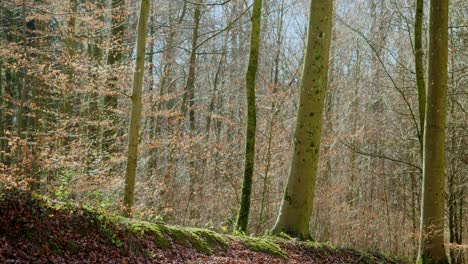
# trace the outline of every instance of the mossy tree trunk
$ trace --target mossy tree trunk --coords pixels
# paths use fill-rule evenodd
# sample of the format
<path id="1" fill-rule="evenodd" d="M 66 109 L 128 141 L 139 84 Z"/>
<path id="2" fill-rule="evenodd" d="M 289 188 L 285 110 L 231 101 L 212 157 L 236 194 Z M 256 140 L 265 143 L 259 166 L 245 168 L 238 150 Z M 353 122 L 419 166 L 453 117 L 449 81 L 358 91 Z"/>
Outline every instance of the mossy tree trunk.
<path id="1" fill-rule="evenodd" d="M 287 185 L 277 221 L 273 230 L 274 234 L 284 233 L 300 239 L 306 239 L 310 238 L 309 229 L 309 223 L 312 210 L 315 185 L 318 167 L 323 110 L 327 84 L 330 44 L 332 29 L 333 1 L 325 0 L 312 0 L 310 6 L 310 12 L 308 29 L 307 46 L 303 68 L 296 128 L 294 138 L 294 150 Z"/>
<path id="2" fill-rule="evenodd" d="M 131 111 L 131 116 L 129 132 L 129 136 L 126 171 L 124 198 L 123 203 L 125 207 L 125 215 L 129 216 L 131 212 L 131 208 L 133 204 L 136 173 L 138 156 L 139 131 L 142 107 L 142 90 L 144 73 L 145 59 L 145 51 L 148 19 L 150 8 L 150 0 L 142 0 L 141 3 L 138 25 L 136 49 L 136 61 L 133 82 L 133 89 L 131 99 L 132 104 Z"/>
<path id="3" fill-rule="evenodd" d="M 246 232 L 248 223 L 250 206 L 250 199 L 253 179 L 255 155 L 256 118 L 256 100 L 255 91 L 259 54 L 261 20 L 262 0 L 254 0 L 253 9 L 251 20 L 252 24 L 251 28 L 249 62 L 246 77 L 247 110 L 247 122 L 245 142 L 245 149 L 244 172 L 243 185 L 242 189 L 241 202 L 236 225 L 236 230 L 242 232 Z"/>
<path id="4" fill-rule="evenodd" d="M 447 81 L 448 75 L 447 67 L 448 59 L 448 0 L 432 0 L 430 4 L 429 54 L 428 59 L 428 85 L 425 117 L 423 163 L 423 195 L 421 215 L 421 233 L 419 247 L 419 261 L 425 264 L 432 263 L 448 263 L 444 245 L 445 179 L 445 139 L 446 117 Z"/>

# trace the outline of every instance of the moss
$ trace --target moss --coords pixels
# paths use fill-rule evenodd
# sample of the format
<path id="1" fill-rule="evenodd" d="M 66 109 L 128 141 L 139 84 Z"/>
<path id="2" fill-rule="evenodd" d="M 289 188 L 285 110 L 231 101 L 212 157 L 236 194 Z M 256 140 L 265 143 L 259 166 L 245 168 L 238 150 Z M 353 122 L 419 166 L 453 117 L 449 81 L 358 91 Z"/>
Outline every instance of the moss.
<path id="1" fill-rule="evenodd" d="M 62 250 L 61 249 L 59 245 L 55 241 L 51 240 L 49 240 L 48 244 L 50 249 L 55 255 L 59 256 L 63 256 Z"/>
<path id="2" fill-rule="evenodd" d="M 292 240 L 293 238 L 291 236 L 284 232 L 280 232 L 280 233 L 276 235 L 276 237 L 288 240 Z M 272 239 L 275 239 L 275 236 L 272 236 Z"/>
<path id="3" fill-rule="evenodd" d="M 199 237 L 196 233 L 192 232 L 188 229 L 180 228 L 171 226 L 167 226 L 167 233 L 175 243 L 185 246 L 189 247 L 190 246 L 200 252 L 207 254 L 212 254 L 213 250 L 207 242 L 203 239 Z"/>
<path id="4" fill-rule="evenodd" d="M 78 253 L 80 249 L 79 245 L 73 242 L 69 241 L 65 243 L 65 249 L 69 254 L 74 255 Z"/>
<path id="5" fill-rule="evenodd" d="M 238 236 L 234 237 L 235 240 L 239 240 L 248 248 L 253 251 L 258 252 L 266 253 L 266 254 L 285 259 L 287 258 L 287 255 L 279 246 L 272 242 L 266 239 L 252 237 L 242 236 Z"/>
<path id="6" fill-rule="evenodd" d="M 320 243 L 313 241 L 306 241 L 304 242 L 300 242 L 305 248 L 311 252 L 319 252 L 324 253 L 333 254 L 337 252 L 336 248 L 333 247 L 327 244 Z"/>
<path id="7" fill-rule="evenodd" d="M 158 247 L 165 249 L 171 247 L 171 242 L 187 247 L 191 247 L 200 252 L 207 254 L 212 254 L 216 251 L 227 251 L 228 241 L 220 235 L 210 230 L 197 228 L 181 228 L 173 226 L 167 226 L 160 224 L 152 223 L 144 221 L 133 221 L 122 219 L 120 222 L 128 226 L 130 230 L 138 236 L 149 235 L 153 237 Z"/>
<path id="8" fill-rule="evenodd" d="M 129 227 L 129 229 L 133 232 L 138 236 L 142 236 L 146 234 L 147 234 L 153 237 L 155 241 L 157 246 L 163 249 L 168 248 L 171 246 L 165 235 L 165 229 L 167 228 L 161 225 L 148 222 L 144 221 L 132 222 L 125 220 L 120 220 Z"/>
<path id="9" fill-rule="evenodd" d="M 227 251 L 228 243 L 228 241 L 221 235 L 213 231 L 207 229 L 195 228 L 187 228 L 187 230 L 195 234 L 201 239 L 205 241 L 213 250 L 220 251 Z"/>

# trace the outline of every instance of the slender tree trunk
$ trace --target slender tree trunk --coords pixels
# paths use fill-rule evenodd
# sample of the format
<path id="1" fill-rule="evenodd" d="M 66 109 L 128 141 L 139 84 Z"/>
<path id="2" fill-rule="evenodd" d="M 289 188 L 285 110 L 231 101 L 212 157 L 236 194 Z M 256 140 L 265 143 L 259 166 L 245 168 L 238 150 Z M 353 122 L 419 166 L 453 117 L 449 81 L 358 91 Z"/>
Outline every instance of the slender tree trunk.
<path id="1" fill-rule="evenodd" d="M 192 43 L 189 64 L 189 70 L 182 103 L 182 112 L 184 116 L 187 110 L 186 107 L 188 103 L 189 120 L 190 142 L 191 146 L 190 151 L 189 165 L 190 169 L 190 175 L 189 192 L 187 204 L 187 211 L 185 214 L 187 215 L 190 205 L 193 200 L 197 200 L 195 196 L 197 193 L 201 193 L 199 179 L 196 170 L 195 158 L 193 137 L 195 133 L 195 111 L 194 107 L 195 89 L 197 58 L 197 49 L 199 34 L 199 27 L 201 19 L 201 6 L 202 0 L 198 0 L 194 12 L 194 27 L 192 33 Z M 199 218 L 200 214 L 197 208 L 192 208 L 190 211 L 191 218 Z"/>
<path id="2" fill-rule="evenodd" d="M 463 243 L 463 211 L 465 210 L 463 206 L 464 198 L 464 191 L 468 186 L 464 182 L 463 176 L 457 173 L 457 168 L 456 155 L 453 154 L 449 162 L 450 166 L 447 168 L 448 176 L 448 217 L 449 241 L 452 245 L 450 248 L 450 259 L 452 264 L 459 264 L 463 263 L 463 250 L 461 246 Z M 451 28 L 450 37 L 450 47 L 452 51 L 450 54 L 450 64 L 451 68 L 450 75 L 450 80 L 452 91 L 450 92 L 451 96 L 449 97 L 451 102 L 450 106 L 449 115 L 453 128 L 448 130 L 448 134 L 450 135 L 450 149 L 454 150 L 458 148 L 457 141 L 464 141 L 457 132 L 455 122 L 456 124 L 456 106 L 455 102 L 458 91 L 456 88 L 457 87 L 457 83 L 455 75 L 455 61 L 458 57 L 454 43 L 454 30 Z M 467 145 L 462 143 L 461 143 L 461 145 Z"/>
<path id="3" fill-rule="evenodd" d="M 247 122 L 245 142 L 245 150 L 244 173 L 241 202 L 236 225 L 236 230 L 242 232 L 246 232 L 248 223 L 250 206 L 250 199 L 254 172 L 255 150 L 256 122 L 256 105 L 255 92 L 256 80 L 259 56 L 261 18 L 262 4 L 262 0 L 254 0 L 253 11 L 251 19 L 252 23 L 250 41 L 250 50 L 248 68 L 246 76 L 247 109 Z"/>
<path id="4" fill-rule="evenodd" d="M 26 100 L 27 70 L 27 66 L 23 64 L 22 71 L 22 79 L 21 88 L 19 88 L 19 104 L 17 114 L 17 136 L 20 138 L 24 138 L 22 133 L 25 127 L 24 126 L 25 121 L 24 118 L 24 112 Z M 26 0 L 22 0 L 22 30 L 23 52 L 23 56 L 27 56 L 27 36 L 26 29 L 27 31 L 26 15 L 27 17 L 26 10 Z"/>
<path id="5" fill-rule="evenodd" d="M 13 98 L 16 80 L 16 76 L 9 68 L 5 68 L 5 81 L 3 95 L 4 98 Z M 13 129 L 14 121 L 13 114 L 8 111 L 5 111 L 4 123 L 4 127 L 5 131 L 12 131 Z M 15 161 L 12 157 L 12 152 L 11 148 L 6 147 L 5 150 L 4 161 L 3 161 L 5 165 L 10 165 Z M 5 100 L 5 109 L 14 109 L 14 103 L 10 100 Z M 6 137 L 3 145 L 8 146 L 10 139 Z"/>
<path id="6" fill-rule="evenodd" d="M 129 136 L 127 160 L 125 184 L 124 196 L 123 203 L 125 207 L 124 213 L 128 216 L 131 214 L 131 209 L 133 205 L 135 184 L 138 155 L 139 132 L 142 106 L 142 90 L 144 73 L 145 59 L 145 49 L 147 33 L 147 27 L 150 8 L 150 0 L 142 0 L 141 2 L 139 19 L 138 24 L 136 51 L 136 61 L 133 82 L 133 90 L 131 98 L 132 103 L 131 116 L 129 131 Z"/>
<path id="7" fill-rule="evenodd" d="M 6 111 L 9 109 L 16 109 L 16 104 L 15 100 L 18 98 L 14 95 L 17 94 L 19 81 L 18 74 L 11 68 L 13 67 L 8 67 L 8 63 L 12 60 L 7 60 L 5 63 L 5 80 L 3 94 L 3 98 L 6 98 L 5 103 L 4 101 L 5 107 L 4 126 L 5 132 L 7 131 L 12 133 L 15 129 L 14 116 L 15 115 L 14 111 Z M 14 43 L 18 41 L 17 27 L 13 24 L 16 23 L 13 14 L 6 13 L 8 12 L 3 13 L 3 9 L 0 9 L 1 14 L 6 16 L 3 18 L 11 21 L 6 28 L 6 33 L 1 36 L 6 35 L 6 39 L 7 43 Z M 6 146 L 4 158 L 4 165 L 10 165 L 14 163 L 15 159 L 13 156 L 12 149 L 8 147 L 11 139 L 7 137 L 4 142 L 5 146 Z"/>
<path id="8" fill-rule="evenodd" d="M 65 44 L 68 58 L 67 59 L 66 71 L 67 75 L 66 91 L 63 91 L 63 101 L 62 110 L 68 123 L 74 123 L 73 116 L 73 108 L 74 102 L 73 90 L 75 89 L 74 84 L 75 80 L 74 75 L 73 62 L 74 62 L 78 44 L 75 39 L 76 37 L 76 19 L 79 3 L 78 5 L 78 0 L 69 0 L 69 9 L 70 14 L 67 21 L 67 36 L 64 42 Z M 63 146 L 69 146 L 70 141 L 72 132 L 74 125 L 69 125 L 69 128 L 65 131 L 66 133 L 62 142 Z"/>
<path id="9" fill-rule="evenodd" d="M 5 134 L 5 130 L 6 126 L 4 117 L 5 113 L 4 109 L 5 107 L 3 96 L 4 96 L 3 89 L 4 89 L 3 78 L 3 59 L 1 59 L 0 62 L 0 163 L 4 163 L 4 153 L 6 145 L 5 142 L 4 138 Z"/>
<path id="10" fill-rule="evenodd" d="M 415 51 L 414 58 L 415 56 L 415 65 L 416 79 L 418 94 L 418 99 L 420 122 L 420 127 L 418 135 L 422 156 L 423 146 L 424 124 L 425 115 L 426 93 L 424 75 L 424 68 L 423 59 L 424 53 L 422 43 L 422 39 L 424 11 L 424 0 L 416 0 L 415 21 L 414 27 Z"/>
<path id="11" fill-rule="evenodd" d="M 5 113 L 4 108 L 5 110 L 6 105 L 5 104 L 4 95 L 3 68 L 4 58 L 0 58 L 0 163 L 4 163 L 5 160 L 4 157 L 6 145 L 6 142 L 4 138 L 6 130 Z M 3 12 L 3 10 L 0 10 L 0 21 L 4 19 Z M 0 42 L 5 40 L 3 38 L 3 33 L 0 37 Z M 2 26 L 3 26 L 1 22 L 0 24 Z"/>
<path id="12" fill-rule="evenodd" d="M 224 65 L 226 61 L 227 47 L 227 38 L 225 38 L 223 49 L 220 60 L 219 60 L 213 83 L 213 87 L 210 104 L 209 105 L 209 112 L 206 118 L 206 125 L 205 129 L 206 133 L 206 141 L 208 142 L 210 138 L 211 127 L 212 115 L 214 113 L 215 109 L 215 105 L 218 99 L 219 91 L 218 92 L 220 80 L 223 76 Z"/>
<path id="13" fill-rule="evenodd" d="M 332 29 L 333 1 L 325 0 L 312 0 L 310 6 L 310 12 L 308 29 L 307 46 L 302 76 L 302 81 L 294 142 L 294 149 L 288 181 L 278 218 L 272 233 L 278 234 L 283 232 L 299 239 L 310 239 L 309 227 L 310 217 L 312 210 L 319 156 L 322 122 L 322 116 L 327 84 L 330 44 Z"/>
<path id="14" fill-rule="evenodd" d="M 156 144 L 156 135 L 158 130 L 160 130 L 159 121 L 156 115 L 160 112 L 161 103 L 157 97 L 155 90 L 155 82 L 154 77 L 156 73 L 154 59 L 155 43 L 156 39 L 152 39 L 149 48 L 150 52 L 150 56 L 148 56 L 149 72 L 150 80 L 148 86 L 151 107 L 150 108 L 150 116 L 146 118 L 144 128 L 145 131 L 147 123 L 149 127 L 148 129 L 149 139 L 148 146 L 149 144 L 148 156 L 149 156 L 146 169 L 146 180 L 149 185 L 155 174 L 156 169 L 158 165 L 158 148 Z M 153 7 L 150 14 L 149 23 L 149 36 L 153 37 L 155 33 L 155 18 L 154 9 Z M 165 78 L 164 74 L 165 72 L 164 66 L 163 68 L 162 75 L 160 76 L 160 80 L 159 91 L 161 95 L 163 89 Z M 164 64 L 164 61 L 160 62 Z"/>
<path id="15" fill-rule="evenodd" d="M 323 188 L 329 192 L 332 188 L 332 179 L 333 175 L 332 170 L 332 159 L 333 157 L 330 152 L 331 148 L 330 143 L 324 146 L 325 160 L 324 162 L 325 166 L 323 173 Z M 334 102 L 335 94 L 333 90 L 326 93 L 325 104 L 325 114 L 324 118 L 329 124 L 329 128 L 326 133 L 331 133 L 328 131 L 333 131 L 333 115 L 335 111 L 335 107 Z M 330 241 L 331 237 L 331 233 L 332 219 L 331 212 L 332 208 L 329 206 L 322 206 L 324 213 L 324 222 L 321 227 L 321 240 L 319 241 L 325 242 Z M 336 80 L 337 75 L 336 70 L 336 63 L 335 59 L 336 53 L 336 46 L 331 45 L 330 58 L 329 64 L 328 81 L 327 88 L 334 84 Z M 332 36 L 331 43 L 335 43 L 336 39 L 336 31 L 332 29 Z M 358 76 L 356 79 L 356 87 L 358 84 Z M 358 57 L 358 62 L 360 65 L 360 58 Z"/>
<path id="16" fill-rule="evenodd" d="M 102 113 L 102 98 L 98 95 L 97 86 L 91 94 L 89 104 L 89 111 L 88 115 L 90 120 L 92 121 L 89 127 L 88 136 L 92 141 L 93 145 L 96 149 L 96 152 L 100 155 L 102 148 L 102 130 L 103 128 L 101 123 Z M 89 48 L 90 58 L 96 67 L 100 67 L 102 64 L 103 55 L 104 51 L 100 46 L 103 42 L 103 35 L 102 31 L 97 31 L 96 36 L 93 43 L 89 45 L 88 50 Z M 104 22 L 104 5 L 101 0 L 94 0 L 94 4 L 99 12 L 98 19 L 100 22 Z M 98 79 L 98 74 L 91 71 L 91 77 Z"/>
<path id="17" fill-rule="evenodd" d="M 176 175 L 173 163 L 175 159 L 174 155 L 177 147 L 175 143 L 171 143 L 167 152 L 166 170 L 157 170 L 155 167 L 158 157 L 156 156 L 157 146 L 152 154 L 149 166 L 153 166 L 153 171 L 158 172 L 163 176 L 163 182 L 162 187 L 159 193 L 160 194 L 161 202 L 158 206 L 158 212 L 161 212 L 163 216 L 163 220 L 170 223 L 174 217 L 174 197 L 175 177 Z M 165 45 L 166 49 L 164 53 L 164 66 L 160 84 L 159 98 L 161 99 L 164 94 L 171 94 L 171 88 L 173 85 L 173 65 L 175 60 L 174 47 L 176 32 L 176 24 L 175 19 L 172 18 L 172 14 L 170 14 L 169 22 L 170 24 L 170 31 Z M 156 117 L 155 139 L 159 136 L 161 129 L 160 117 Z M 170 101 L 166 103 L 166 109 L 171 111 L 172 105 Z M 162 108 L 163 104 L 159 101 L 158 106 L 158 113 Z M 168 117 L 167 122 L 170 127 L 170 121 Z M 170 5 L 170 9 L 172 10 L 172 5 Z M 150 163 L 154 160 L 154 164 Z"/>
<path id="18" fill-rule="evenodd" d="M 418 227 L 417 223 L 418 219 L 417 209 L 420 208 L 420 204 L 417 202 L 420 201 L 420 200 L 417 194 L 418 188 L 417 180 L 417 176 L 416 172 L 410 172 L 411 184 L 411 216 L 412 224 L 413 244 L 413 251 L 411 252 L 414 259 L 415 261 L 418 253 L 418 242 L 416 238 L 417 233 L 418 231 Z"/>
<path id="19" fill-rule="evenodd" d="M 189 107 L 189 124 L 191 132 L 193 133 L 195 129 L 195 120 L 194 99 L 194 93 L 196 72 L 197 54 L 197 47 L 199 32 L 199 26 L 201 18 L 201 0 L 199 1 L 195 8 L 194 13 L 194 26 L 192 34 L 192 44 L 189 62 L 189 71 L 185 88 L 183 100 L 182 105 L 182 112 L 185 116 L 187 102 Z"/>
<path id="20" fill-rule="evenodd" d="M 125 0 L 112 0 L 111 7 L 112 5 L 111 18 L 111 47 L 107 59 L 107 64 L 113 68 L 109 78 L 107 82 L 109 90 L 108 94 L 104 98 L 105 115 L 111 122 L 109 126 L 107 126 L 103 132 L 103 149 L 111 153 L 116 149 L 112 144 L 116 134 L 117 119 L 114 112 L 118 106 L 118 97 L 116 94 L 118 78 L 117 74 L 114 72 L 115 68 L 119 66 L 123 58 L 123 47 L 125 26 L 124 19 Z"/>
<path id="21" fill-rule="evenodd" d="M 275 126 L 275 122 L 279 113 L 279 109 L 277 109 L 276 94 L 278 89 L 279 83 L 279 79 L 280 63 L 282 51 L 282 40 L 284 13 L 284 0 L 282 0 L 280 8 L 280 15 L 278 21 L 277 29 L 276 52 L 274 61 L 273 90 L 272 97 L 273 95 L 273 100 L 271 104 L 271 115 L 268 130 L 267 146 L 266 155 L 265 168 L 263 178 L 262 196 L 261 203 L 258 225 L 259 230 L 264 224 L 266 222 L 265 215 L 268 215 L 269 201 L 269 189 L 270 181 L 269 177 L 271 165 L 272 155 L 273 131 Z"/>
<path id="22" fill-rule="evenodd" d="M 362 56 L 360 52 L 360 47 L 358 41 L 356 49 L 356 56 L 355 71 L 354 75 L 355 75 L 354 85 L 353 112 L 354 113 L 353 120 L 353 125 L 352 129 L 353 137 L 356 137 L 358 126 L 358 118 L 359 118 L 358 114 L 360 106 L 359 95 L 359 90 L 361 70 Z M 350 189 L 349 196 L 350 194 L 349 202 L 350 206 L 353 206 L 357 200 L 359 193 L 359 185 L 356 180 L 356 170 L 357 168 L 356 163 L 356 159 L 357 153 L 353 151 L 351 154 L 351 174 L 350 179 L 351 183 L 349 187 Z M 353 144 L 356 144 L 356 142 L 353 138 Z M 358 189 L 356 192 L 355 189 Z"/>
<path id="23" fill-rule="evenodd" d="M 430 7 L 429 54 L 428 71 L 429 81 L 427 97 L 425 117 L 425 122 L 423 166 L 423 196 L 421 218 L 421 232 L 419 250 L 419 260 L 425 264 L 432 263 L 448 263 L 444 244 L 445 180 L 445 141 L 447 82 L 448 74 L 447 70 L 448 52 L 448 0 L 432 0 Z"/>

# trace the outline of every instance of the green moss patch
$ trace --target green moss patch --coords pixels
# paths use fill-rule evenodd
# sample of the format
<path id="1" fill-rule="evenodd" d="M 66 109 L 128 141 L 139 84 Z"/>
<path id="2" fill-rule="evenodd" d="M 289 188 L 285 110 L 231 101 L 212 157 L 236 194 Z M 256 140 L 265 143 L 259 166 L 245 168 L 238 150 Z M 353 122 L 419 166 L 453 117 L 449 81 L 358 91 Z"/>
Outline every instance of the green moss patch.
<path id="1" fill-rule="evenodd" d="M 199 228 L 184 228 L 173 226 L 168 226 L 161 224 L 152 223 L 144 221 L 132 221 L 127 219 L 123 221 L 128 225 L 130 230 L 139 236 L 143 236 L 147 235 L 154 239 L 158 247 L 165 249 L 171 247 L 172 242 L 187 247 L 191 247 L 202 253 L 210 255 L 217 252 L 226 252 L 229 245 L 228 239 L 222 235 L 210 230 Z M 287 254 L 282 251 L 280 247 L 273 242 L 267 239 L 242 236 L 229 236 L 230 239 L 237 241 L 241 241 L 243 245 L 244 245 L 251 250 L 257 252 L 265 253 L 276 257 L 287 258 Z"/>
<path id="2" fill-rule="evenodd" d="M 212 250 L 217 251 L 223 251 L 223 252 L 227 251 L 228 245 L 228 241 L 221 235 L 213 231 L 207 229 L 197 228 L 186 228 L 186 230 L 196 235 L 207 244 L 209 245 Z"/>
<path id="3" fill-rule="evenodd" d="M 158 247 L 165 249 L 171 247 L 171 242 L 187 247 L 191 247 L 200 252 L 210 255 L 219 251 L 226 251 L 228 246 L 227 240 L 220 235 L 210 230 L 198 228 L 183 228 L 141 221 L 135 221 L 125 220 L 126 224 L 128 225 L 130 230 L 139 236 L 149 235 L 153 239 L 154 239 Z"/>
<path id="4" fill-rule="evenodd" d="M 157 246 L 164 249 L 172 246 L 166 237 L 165 232 L 167 228 L 161 225 L 144 221 L 133 222 L 125 220 L 120 220 L 125 223 L 126 223 L 130 230 L 138 236 L 142 236 L 149 235 L 155 242 Z"/>
<path id="5" fill-rule="evenodd" d="M 337 253 L 337 249 L 327 244 L 310 241 L 300 241 L 302 242 L 297 242 L 299 243 L 307 250 L 312 253 L 330 254 L 334 254 Z"/>
<path id="6" fill-rule="evenodd" d="M 65 245 L 65 249 L 67 250 L 69 254 L 74 255 L 78 253 L 80 249 L 80 246 L 77 244 L 71 241 L 67 241 Z"/>
<path id="7" fill-rule="evenodd" d="M 287 258 L 287 254 L 277 245 L 271 241 L 267 239 L 253 237 L 243 236 L 236 236 L 232 238 L 235 240 L 240 240 L 243 244 L 244 245 L 251 250 L 257 252 L 259 252 L 278 257 L 285 259 Z"/>
<path id="8" fill-rule="evenodd" d="M 59 256 L 63 256 L 62 250 L 59 244 L 52 240 L 49 240 L 48 244 L 50 249 L 55 255 Z"/>

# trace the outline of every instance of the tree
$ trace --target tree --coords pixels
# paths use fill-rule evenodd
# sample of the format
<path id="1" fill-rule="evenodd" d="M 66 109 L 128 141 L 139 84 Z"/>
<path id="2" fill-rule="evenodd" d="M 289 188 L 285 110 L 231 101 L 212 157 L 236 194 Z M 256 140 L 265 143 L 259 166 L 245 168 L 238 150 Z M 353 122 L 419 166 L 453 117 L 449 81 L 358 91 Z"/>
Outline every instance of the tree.
<path id="1" fill-rule="evenodd" d="M 191 159 L 189 163 L 190 165 L 190 169 L 189 202 L 195 199 L 196 194 L 199 186 L 199 180 L 197 175 L 193 153 L 194 146 L 192 140 L 195 135 L 195 120 L 196 122 L 194 105 L 195 99 L 195 88 L 197 64 L 197 49 L 199 34 L 199 30 L 202 12 L 201 8 L 202 4 L 202 0 L 198 0 L 194 10 L 194 25 L 192 33 L 192 42 L 189 61 L 189 70 L 183 98 L 182 108 L 182 114 L 185 115 L 188 100 L 189 124 L 189 134 L 191 142 L 191 149 L 190 153 Z M 199 217 L 199 213 L 197 209 L 192 208 L 190 216 L 197 218 Z"/>
<path id="2" fill-rule="evenodd" d="M 125 26 L 126 24 L 123 20 L 124 15 L 123 13 L 125 6 L 125 0 L 112 0 L 111 7 L 112 5 L 111 20 L 111 48 L 107 57 L 107 64 L 114 68 L 111 70 L 115 71 L 114 67 L 118 67 L 122 60 L 124 55 L 122 51 L 123 47 Z M 103 148 L 108 151 L 113 152 L 110 148 L 112 140 L 116 133 L 116 125 L 117 121 L 114 112 L 118 105 L 118 98 L 115 91 L 117 87 L 118 78 L 116 73 L 112 73 L 108 81 L 110 92 L 104 99 L 104 103 L 107 108 L 106 114 L 111 121 L 111 126 L 104 131 Z"/>
<path id="3" fill-rule="evenodd" d="M 432 0 L 430 4 L 429 51 L 428 62 L 428 86 L 425 117 L 426 115 L 424 134 L 423 165 L 423 194 L 421 216 L 421 228 L 418 259 L 423 263 L 448 263 L 444 245 L 445 177 L 445 144 L 446 110 L 447 87 L 448 73 L 447 67 L 448 63 L 448 0 Z"/>
<path id="4" fill-rule="evenodd" d="M 288 181 L 277 221 L 273 229 L 273 233 L 278 234 L 282 232 L 301 239 L 306 239 L 310 238 L 309 229 L 309 222 L 312 211 L 313 201 L 318 165 L 322 124 L 322 116 L 327 85 L 330 44 L 332 29 L 332 21 L 333 1 L 323 0 L 311 0 L 306 51 L 302 75 L 302 80 L 294 141 L 294 148 Z"/>
<path id="5" fill-rule="evenodd" d="M 252 24 L 251 31 L 250 46 L 249 61 L 246 76 L 247 109 L 247 114 L 245 144 L 244 171 L 243 185 L 242 189 L 241 202 L 236 225 L 236 230 L 243 232 L 246 232 L 248 223 L 250 204 L 250 199 L 252 186 L 255 157 L 255 146 L 256 124 L 256 102 L 255 89 L 259 54 L 261 18 L 262 0 L 254 0 L 253 11 L 251 19 Z"/>
<path id="6" fill-rule="evenodd" d="M 141 0 L 140 13 L 138 24 L 136 51 L 136 61 L 133 80 L 133 89 L 131 99 L 132 103 L 131 112 L 131 118 L 130 122 L 128 148 L 124 196 L 123 203 L 125 207 L 124 214 L 130 215 L 134 197 L 135 182 L 138 157 L 139 132 L 142 106 L 142 90 L 144 73 L 145 59 L 145 52 L 147 28 L 150 6 L 149 0 Z"/>
<path id="7" fill-rule="evenodd" d="M 284 0 L 279 3 L 279 12 L 277 24 L 276 41 L 276 50 L 273 62 L 274 65 L 272 69 L 273 73 L 272 75 L 273 91 L 273 99 L 270 106 L 271 114 L 268 126 L 266 150 L 265 166 L 263 174 L 262 192 L 259 217 L 258 224 L 259 227 L 264 224 L 264 217 L 267 213 L 267 204 L 269 203 L 268 198 L 269 194 L 268 192 L 270 179 L 269 178 L 270 169 L 272 162 L 272 152 L 275 122 L 278 117 L 279 111 L 277 107 L 278 102 L 275 96 L 278 91 L 279 84 L 280 80 L 280 66 L 283 41 L 283 23 L 285 10 L 284 5 Z"/>
<path id="8" fill-rule="evenodd" d="M 424 0 L 416 0 L 415 20 L 414 25 L 414 36 L 415 46 L 414 50 L 416 79 L 418 94 L 418 100 L 420 123 L 419 131 L 418 135 L 420 143 L 421 149 L 422 151 L 423 145 L 424 125 L 426 96 L 424 74 L 423 56 L 424 54 L 422 44 L 422 33 L 424 13 Z"/>

